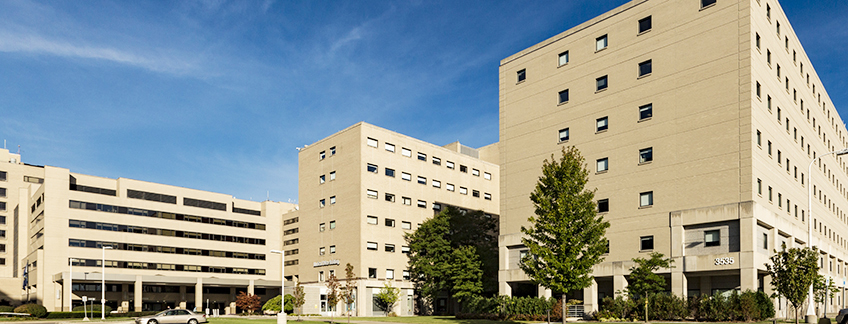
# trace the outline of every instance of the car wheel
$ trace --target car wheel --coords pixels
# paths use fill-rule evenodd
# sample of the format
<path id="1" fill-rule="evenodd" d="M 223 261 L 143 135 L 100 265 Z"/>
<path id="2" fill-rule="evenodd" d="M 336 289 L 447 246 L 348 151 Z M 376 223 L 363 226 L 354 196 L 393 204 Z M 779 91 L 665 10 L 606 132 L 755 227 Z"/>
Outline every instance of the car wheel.
<path id="1" fill-rule="evenodd" d="M 148 321 L 147 324 L 158 324 L 158 322 L 156 320 L 152 319 Z"/>
<path id="2" fill-rule="evenodd" d="M 198 324 L 198 321 L 195 319 L 190 319 L 188 322 L 188 324 Z"/>

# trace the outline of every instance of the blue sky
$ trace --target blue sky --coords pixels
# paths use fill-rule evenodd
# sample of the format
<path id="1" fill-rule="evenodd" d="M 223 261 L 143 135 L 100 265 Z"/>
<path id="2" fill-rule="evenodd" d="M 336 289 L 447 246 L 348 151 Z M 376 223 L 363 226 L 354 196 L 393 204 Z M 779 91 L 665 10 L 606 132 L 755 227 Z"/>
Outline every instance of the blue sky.
<path id="1" fill-rule="evenodd" d="M 231 194 L 242 199 L 264 200 L 268 191 L 273 201 L 297 200 L 297 146 L 312 143 L 361 120 L 440 145 L 458 140 L 474 148 L 498 141 L 498 63 L 506 57 L 626 2 L 621 0 L 500 1 L 222 1 L 43 1 L 5 0 L 0 3 L 0 137 L 14 153 L 19 144 L 25 163 L 64 167 L 76 172 L 112 178 L 124 177 Z M 836 0 L 780 2 L 841 115 L 846 117 L 848 98 L 848 3 Z"/>

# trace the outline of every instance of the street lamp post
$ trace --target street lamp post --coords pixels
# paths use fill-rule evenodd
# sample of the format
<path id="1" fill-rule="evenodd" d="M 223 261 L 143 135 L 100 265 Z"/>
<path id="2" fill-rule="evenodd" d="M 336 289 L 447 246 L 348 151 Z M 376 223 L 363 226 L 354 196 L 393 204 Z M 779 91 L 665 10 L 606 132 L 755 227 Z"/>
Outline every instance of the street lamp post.
<path id="1" fill-rule="evenodd" d="M 835 154 L 837 156 L 848 154 L 848 149 L 844 149 L 826 153 L 814 158 L 809 164 L 807 177 L 808 177 L 807 183 L 808 189 L 808 210 L 807 214 L 808 232 L 808 245 L 811 249 L 813 246 L 813 228 L 812 205 L 813 190 L 812 179 L 812 168 L 816 161 L 827 155 Z M 815 306 L 813 286 L 811 283 L 808 292 L 808 305 L 806 313 L 806 323 L 815 323 L 816 315 L 814 311 Z"/>
<path id="2" fill-rule="evenodd" d="M 285 300 L 284 296 L 285 296 L 284 290 L 285 274 L 285 258 L 284 251 L 276 250 L 272 250 L 269 252 L 279 254 L 281 255 L 281 311 L 277 315 L 277 324 L 287 324 L 287 320 L 285 310 Z"/>
<path id="3" fill-rule="evenodd" d="M 105 282 L 105 250 L 113 248 L 110 246 L 102 245 L 102 260 L 101 264 L 102 268 L 101 277 L 102 280 L 101 285 L 101 320 L 105 320 L 105 289 L 106 291 Z"/>

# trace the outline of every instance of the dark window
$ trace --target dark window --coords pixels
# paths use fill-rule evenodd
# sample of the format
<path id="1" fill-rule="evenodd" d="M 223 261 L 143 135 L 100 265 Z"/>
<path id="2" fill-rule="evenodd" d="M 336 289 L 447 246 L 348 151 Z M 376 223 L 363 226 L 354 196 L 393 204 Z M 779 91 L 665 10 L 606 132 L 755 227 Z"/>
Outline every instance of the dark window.
<path id="1" fill-rule="evenodd" d="M 202 208 L 212 209 L 217 210 L 226 211 L 226 204 L 215 202 L 196 199 L 188 198 L 184 198 L 183 205 L 188 206 L 192 206 Z"/>
<path id="2" fill-rule="evenodd" d="M 596 132 L 606 131 L 608 128 L 608 117 L 603 117 L 596 120 Z"/>
<path id="3" fill-rule="evenodd" d="M 569 128 L 566 128 L 559 130 L 558 135 L 560 143 L 561 142 L 568 141 L 569 139 Z"/>
<path id="4" fill-rule="evenodd" d="M 385 170 L 385 174 L 386 176 L 395 177 L 395 171 L 394 169 L 386 168 Z"/>
<path id="5" fill-rule="evenodd" d="M 7 181 L 7 172 L 5 171 L 0 171 L 0 181 Z"/>
<path id="6" fill-rule="evenodd" d="M 709 230 L 704 232 L 704 236 L 705 246 L 709 247 L 712 246 L 719 246 L 720 244 L 720 230 Z"/>
<path id="7" fill-rule="evenodd" d="M 526 78 L 526 69 L 522 69 L 517 72 L 517 82 L 521 82 L 525 80 Z"/>
<path id="8" fill-rule="evenodd" d="M 652 27 L 652 21 L 651 16 L 648 16 L 638 21 L 639 33 L 642 33 L 647 31 L 651 29 Z"/>
<path id="9" fill-rule="evenodd" d="M 607 199 L 603 199 L 598 201 L 598 212 L 601 213 L 608 212 L 609 210 L 609 200 Z"/>
<path id="10" fill-rule="evenodd" d="M 418 160 L 425 161 L 427 160 L 427 155 L 423 153 L 420 153 L 420 151 L 417 155 Z"/>
<path id="11" fill-rule="evenodd" d="M 716 4 L 717 0 L 701 0 L 701 8 L 706 8 L 704 7 L 710 6 Z"/>
<path id="12" fill-rule="evenodd" d="M 653 236 L 645 236 L 640 238 L 640 250 L 653 250 L 654 248 L 654 243 Z"/>
<path id="13" fill-rule="evenodd" d="M 367 164 L 367 171 L 369 172 L 376 173 L 378 172 L 378 168 L 377 165 L 371 164 Z"/>
<path id="14" fill-rule="evenodd" d="M 127 189 L 127 197 L 129 198 L 138 199 L 161 202 L 165 203 L 176 204 L 176 196 L 154 193 L 133 190 Z"/>
<path id="15" fill-rule="evenodd" d="M 467 166 L 463 165 L 460 165 L 460 172 L 467 173 Z"/>
<path id="16" fill-rule="evenodd" d="M 653 160 L 652 153 L 652 148 L 644 148 L 646 149 L 641 149 L 639 152 L 639 163 L 643 163 L 650 162 Z"/>
<path id="17" fill-rule="evenodd" d="M 371 278 L 377 278 L 377 269 L 375 268 L 368 268 L 368 277 Z"/>
<path id="18" fill-rule="evenodd" d="M 608 78 L 607 76 L 603 76 L 596 79 L 596 91 L 604 90 L 604 89 L 608 88 Z"/>
<path id="19" fill-rule="evenodd" d="M 639 77 L 644 76 L 652 73 L 652 60 L 648 60 L 641 63 L 639 63 Z"/>
<path id="20" fill-rule="evenodd" d="M 648 104 L 643 106 L 639 107 L 639 119 L 642 120 L 647 119 L 652 117 L 652 104 Z"/>
<path id="21" fill-rule="evenodd" d="M 112 196 L 116 196 L 116 190 L 110 189 L 101 188 L 79 185 L 71 183 L 69 189 L 73 191 L 79 191 L 92 193 L 105 195 Z M 6 195 L 1 195 L 4 196 Z"/>
<path id="22" fill-rule="evenodd" d="M 558 102 L 561 104 L 569 101 L 569 91 L 567 88 L 566 90 L 560 91 L 558 94 Z"/>

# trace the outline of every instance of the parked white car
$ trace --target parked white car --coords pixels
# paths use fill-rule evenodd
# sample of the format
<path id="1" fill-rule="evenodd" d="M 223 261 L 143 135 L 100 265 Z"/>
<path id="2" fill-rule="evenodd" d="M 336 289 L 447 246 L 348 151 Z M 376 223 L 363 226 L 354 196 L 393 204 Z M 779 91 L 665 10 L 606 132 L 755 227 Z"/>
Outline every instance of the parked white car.
<path id="1" fill-rule="evenodd" d="M 192 324 L 207 323 L 206 315 L 203 313 L 196 313 L 182 309 L 175 309 L 163 311 L 154 315 L 135 318 L 135 324 Z"/>

